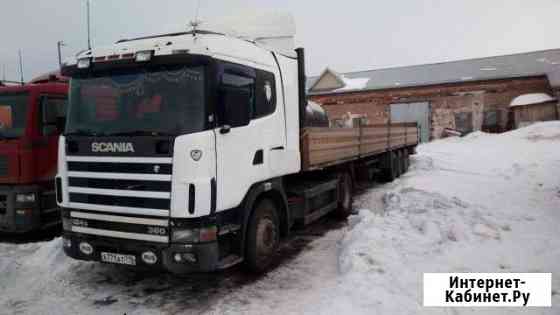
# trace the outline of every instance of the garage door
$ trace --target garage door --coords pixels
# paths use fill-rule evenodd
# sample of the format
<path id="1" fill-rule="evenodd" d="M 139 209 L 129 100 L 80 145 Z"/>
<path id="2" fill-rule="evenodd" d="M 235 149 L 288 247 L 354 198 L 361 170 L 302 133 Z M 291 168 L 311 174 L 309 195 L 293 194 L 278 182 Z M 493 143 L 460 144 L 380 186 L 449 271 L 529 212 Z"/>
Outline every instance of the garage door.
<path id="1" fill-rule="evenodd" d="M 428 142 L 430 137 L 430 121 L 429 116 L 430 110 L 430 106 L 428 102 L 419 102 L 417 103 L 405 103 L 391 104 L 390 108 L 391 114 L 391 121 L 396 123 L 405 122 L 417 122 L 420 129 L 420 142 Z"/>

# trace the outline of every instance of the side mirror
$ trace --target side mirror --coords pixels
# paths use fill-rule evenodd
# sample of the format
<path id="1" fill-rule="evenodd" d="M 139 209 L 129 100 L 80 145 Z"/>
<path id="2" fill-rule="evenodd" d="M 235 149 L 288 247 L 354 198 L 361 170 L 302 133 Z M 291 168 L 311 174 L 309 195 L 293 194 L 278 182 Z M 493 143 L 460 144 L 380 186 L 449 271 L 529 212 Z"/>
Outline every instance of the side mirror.
<path id="1" fill-rule="evenodd" d="M 223 134 L 228 133 L 231 128 L 239 127 L 248 125 L 250 123 L 252 96 L 250 92 L 245 89 L 224 86 L 221 89 L 221 106 L 223 110 L 222 129 L 219 131 Z"/>

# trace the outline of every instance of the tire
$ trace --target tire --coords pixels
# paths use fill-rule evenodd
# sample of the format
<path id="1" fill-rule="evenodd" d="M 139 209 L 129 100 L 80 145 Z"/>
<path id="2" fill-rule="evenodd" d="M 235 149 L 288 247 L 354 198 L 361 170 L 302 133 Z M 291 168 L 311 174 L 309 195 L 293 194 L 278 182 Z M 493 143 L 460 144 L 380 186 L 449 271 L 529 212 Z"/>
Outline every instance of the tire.
<path id="1" fill-rule="evenodd" d="M 405 149 L 404 152 L 404 173 L 406 173 L 408 171 L 410 164 L 409 150 L 407 149 Z"/>
<path id="2" fill-rule="evenodd" d="M 390 182 L 397 178 L 397 161 L 396 152 L 392 151 L 388 151 L 385 155 L 382 171 L 382 180 L 386 182 Z"/>
<path id="3" fill-rule="evenodd" d="M 272 200 L 267 198 L 260 200 L 254 209 L 249 222 L 246 247 L 245 264 L 249 271 L 257 273 L 261 273 L 267 269 L 271 264 L 279 246 L 280 240 L 280 231 L 278 213 L 276 205 Z"/>
<path id="4" fill-rule="evenodd" d="M 400 177 L 403 173 L 404 164 L 403 161 L 403 152 L 402 150 L 398 150 L 396 153 L 396 161 L 395 159 L 397 177 Z"/>
<path id="5" fill-rule="evenodd" d="M 352 214 L 353 208 L 353 184 L 351 176 L 349 172 L 341 172 L 338 176 L 339 181 L 338 188 L 338 206 L 335 212 L 336 217 L 341 219 L 345 219 Z"/>

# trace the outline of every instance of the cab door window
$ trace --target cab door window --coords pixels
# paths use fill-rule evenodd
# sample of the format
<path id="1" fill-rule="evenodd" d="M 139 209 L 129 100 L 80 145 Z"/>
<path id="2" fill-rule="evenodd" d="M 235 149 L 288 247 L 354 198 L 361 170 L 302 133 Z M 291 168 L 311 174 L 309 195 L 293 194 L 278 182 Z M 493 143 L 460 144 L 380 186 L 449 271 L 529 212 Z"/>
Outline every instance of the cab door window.
<path id="1" fill-rule="evenodd" d="M 233 128 L 248 125 L 251 118 L 254 107 L 255 99 L 255 81 L 253 78 L 241 75 L 225 72 L 222 76 L 220 84 L 219 96 L 220 110 L 219 116 L 221 125 L 227 125 Z"/>
<path id="2" fill-rule="evenodd" d="M 59 96 L 42 96 L 40 105 L 41 119 L 41 132 L 43 136 L 56 135 L 61 134 L 64 130 L 66 119 L 67 102 L 67 98 Z"/>

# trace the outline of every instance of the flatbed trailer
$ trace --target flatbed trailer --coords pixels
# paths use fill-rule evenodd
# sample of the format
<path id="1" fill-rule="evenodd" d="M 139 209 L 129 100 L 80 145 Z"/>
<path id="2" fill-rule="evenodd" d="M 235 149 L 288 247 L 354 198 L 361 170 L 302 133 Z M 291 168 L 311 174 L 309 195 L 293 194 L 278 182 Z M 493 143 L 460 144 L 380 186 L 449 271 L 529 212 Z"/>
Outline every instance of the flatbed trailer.
<path id="1" fill-rule="evenodd" d="M 352 211 L 352 199 L 353 186 L 359 179 L 364 180 L 390 181 L 398 177 L 408 169 L 409 161 L 409 155 L 413 153 L 419 141 L 419 129 L 416 123 L 388 123 L 386 124 L 364 125 L 354 128 L 309 127 L 302 129 L 301 138 L 302 171 L 288 179 L 287 190 L 290 207 L 295 222 L 304 227 L 331 212 L 336 212 L 337 216 L 345 219 Z"/>
<path id="2" fill-rule="evenodd" d="M 419 130 L 416 123 L 386 123 L 388 124 L 365 125 L 354 128 L 339 128 L 309 127 L 303 129 L 301 137 L 302 171 L 310 171 L 320 169 L 362 159 L 366 159 L 370 157 L 405 148 L 413 147 L 417 145 L 419 140 Z"/>

